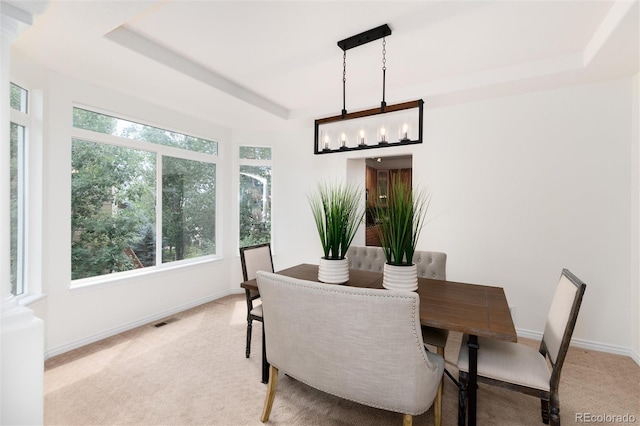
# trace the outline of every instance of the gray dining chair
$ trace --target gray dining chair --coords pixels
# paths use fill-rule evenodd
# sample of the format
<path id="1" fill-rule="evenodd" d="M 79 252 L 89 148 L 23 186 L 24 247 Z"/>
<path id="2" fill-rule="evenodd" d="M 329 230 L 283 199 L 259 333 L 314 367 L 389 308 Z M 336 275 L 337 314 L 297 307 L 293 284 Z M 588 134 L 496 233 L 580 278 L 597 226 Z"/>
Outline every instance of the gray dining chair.
<path id="1" fill-rule="evenodd" d="M 270 243 L 261 244 L 240 248 L 240 254 L 243 277 L 244 281 L 255 279 L 257 271 L 263 270 L 269 272 L 274 272 Z M 250 357 L 252 330 L 252 322 L 255 321 L 263 322 L 262 303 L 254 304 L 260 297 L 259 291 L 245 289 L 247 308 L 247 320 L 246 349 L 245 354 L 247 359 Z"/>
<path id="2" fill-rule="evenodd" d="M 561 370 L 568 350 L 586 285 L 568 270 L 564 268 L 557 286 L 547 318 L 544 334 L 538 350 L 521 344 L 489 339 L 478 338 L 479 347 L 477 361 L 477 370 L 478 382 L 501 387 L 540 398 L 542 420 L 546 425 L 550 422 L 552 426 L 560 426 L 559 403 L 559 385 Z M 460 385 L 460 412 L 465 413 L 465 392 L 468 382 L 468 357 L 467 336 L 463 336 L 458 362 Z"/>

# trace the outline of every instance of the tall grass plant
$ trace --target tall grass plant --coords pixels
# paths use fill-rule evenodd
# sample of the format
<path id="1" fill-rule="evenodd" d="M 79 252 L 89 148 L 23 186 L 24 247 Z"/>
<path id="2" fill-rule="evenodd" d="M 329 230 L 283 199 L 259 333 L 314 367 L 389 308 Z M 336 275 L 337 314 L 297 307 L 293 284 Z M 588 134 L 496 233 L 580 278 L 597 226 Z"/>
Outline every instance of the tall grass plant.
<path id="1" fill-rule="evenodd" d="M 308 198 L 322 245 L 325 259 L 337 260 L 345 259 L 347 251 L 354 238 L 358 228 L 364 219 L 363 192 L 361 187 L 354 184 L 330 183 L 320 183 L 313 193 L 309 194 Z"/>
<path id="2" fill-rule="evenodd" d="M 380 239 L 388 264 L 400 266 L 413 264 L 413 258 L 419 237 L 423 227 L 430 200 L 430 196 L 426 190 L 419 190 L 415 195 L 410 183 L 402 178 L 398 173 L 391 177 L 386 205 L 376 205 L 374 208 Z"/>

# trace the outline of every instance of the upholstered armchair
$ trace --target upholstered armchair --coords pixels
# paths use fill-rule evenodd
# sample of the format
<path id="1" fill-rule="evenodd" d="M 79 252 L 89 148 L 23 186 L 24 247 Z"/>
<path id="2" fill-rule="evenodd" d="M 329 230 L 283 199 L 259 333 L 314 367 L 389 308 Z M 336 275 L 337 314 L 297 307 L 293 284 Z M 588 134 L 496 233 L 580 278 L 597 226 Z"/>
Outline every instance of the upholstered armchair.
<path id="1" fill-rule="evenodd" d="M 269 383 L 261 421 L 265 422 L 269 419 L 278 381 L 280 369 L 289 376 L 324 392 L 362 404 L 403 414 L 404 425 L 411 425 L 413 416 L 425 413 L 433 403 L 444 369 L 444 361 L 441 356 L 424 350 L 419 318 L 419 297 L 417 293 L 352 287 L 312 282 L 259 271 L 257 281 L 263 304 L 263 323 L 266 336 L 266 351 L 270 366 Z"/>

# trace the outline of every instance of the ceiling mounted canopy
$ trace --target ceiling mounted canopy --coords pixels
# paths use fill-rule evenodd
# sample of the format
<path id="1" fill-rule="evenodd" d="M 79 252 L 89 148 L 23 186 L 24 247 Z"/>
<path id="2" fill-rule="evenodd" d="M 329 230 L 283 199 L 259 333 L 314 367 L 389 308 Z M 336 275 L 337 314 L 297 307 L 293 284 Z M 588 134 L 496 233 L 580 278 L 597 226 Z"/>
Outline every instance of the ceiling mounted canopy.
<path id="1" fill-rule="evenodd" d="M 345 51 L 350 49 L 387 36 L 391 34 L 391 30 L 387 23 L 380 26 L 342 40 L 337 43 L 340 48 Z"/>
<path id="2" fill-rule="evenodd" d="M 391 35 L 391 28 L 385 24 L 342 40 L 337 43 L 343 51 L 343 109 L 340 115 L 315 120 L 314 153 L 320 154 L 422 143 L 423 111 L 423 99 L 392 105 L 387 105 L 385 100 L 386 60 L 386 36 Z M 347 50 L 382 38 L 382 99 L 380 107 L 349 113 L 346 109 L 346 56 Z"/>

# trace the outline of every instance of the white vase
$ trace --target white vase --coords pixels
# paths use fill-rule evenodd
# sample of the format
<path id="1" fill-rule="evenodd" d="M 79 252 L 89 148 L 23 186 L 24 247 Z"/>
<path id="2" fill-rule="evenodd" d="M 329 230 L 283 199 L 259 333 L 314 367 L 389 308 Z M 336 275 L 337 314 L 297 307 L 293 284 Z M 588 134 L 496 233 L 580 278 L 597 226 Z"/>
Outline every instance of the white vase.
<path id="1" fill-rule="evenodd" d="M 327 259 L 323 257 L 320 260 L 318 272 L 318 280 L 323 283 L 338 284 L 346 283 L 349 279 L 349 264 L 347 258 L 343 259 Z"/>
<path id="2" fill-rule="evenodd" d="M 392 265 L 385 263 L 383 273 L 383 287 L 387 289 L 394 290 L 415 291 L 418 289 L 417 268 L 416 264 L 404 266 Z"/>

